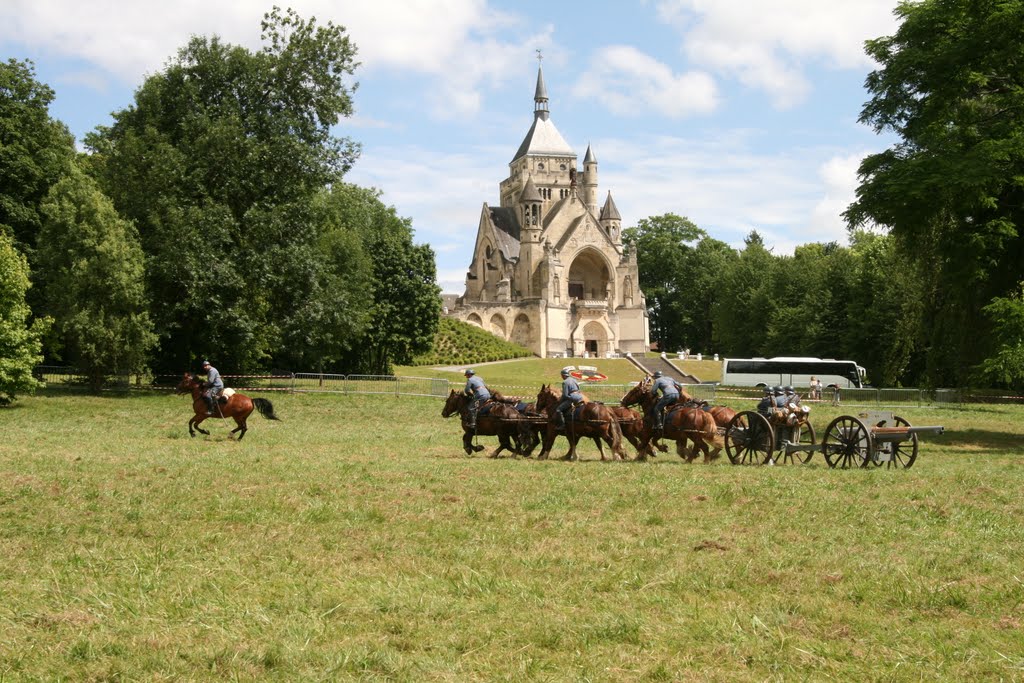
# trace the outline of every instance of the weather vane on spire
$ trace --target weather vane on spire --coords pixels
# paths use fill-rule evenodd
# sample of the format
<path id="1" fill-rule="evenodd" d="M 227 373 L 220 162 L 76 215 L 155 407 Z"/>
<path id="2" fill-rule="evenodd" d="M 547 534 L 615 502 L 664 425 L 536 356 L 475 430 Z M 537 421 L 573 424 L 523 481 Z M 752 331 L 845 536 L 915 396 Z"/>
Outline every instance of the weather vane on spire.
<path id="1" fill-rule="evenodd" d="M 536 49 L 535 50 L 537 56 L 538 62 L 540 64 L 543 58 L 542 52 L 540 48 Z"/>

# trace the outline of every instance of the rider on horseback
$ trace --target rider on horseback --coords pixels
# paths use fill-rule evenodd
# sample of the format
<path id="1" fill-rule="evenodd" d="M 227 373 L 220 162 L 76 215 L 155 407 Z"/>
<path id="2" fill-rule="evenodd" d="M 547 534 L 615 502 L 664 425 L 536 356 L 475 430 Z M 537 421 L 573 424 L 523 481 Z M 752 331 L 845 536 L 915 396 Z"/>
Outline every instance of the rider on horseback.
<path id="1" fill-rule="evenodd" d="M 474 398 L 468 406 L 467 428 L 475 429 L 476 425 L 477 415 L 483 404 L 491 398 L 491 395 L 485 384 L 483 379 L 476 375 L 474 370 L 470 368 L 465 370 L 464 374 L 467 380 L 464 390 L 465 396 Z"/>
<path id="2" fill-rule="evenodd" d="M 203 397 L 207 405 L 207 415 L 210 416 L 214 415 L 214 410 L 215 402 L 223 391 L 224 387 L 223 381 L 218 370 L 212 366 L 208 360 L 204 360 L 202 364 L 203 370 L 207 375 Z"/>
<path id="3" fill-rule="evenodd" d="M 562 395 L 560 400 L 556 407 L 555 420 L 556 427 L 563 430 L 565 426 L 566 414 L 576 405 L 583 402 L 583 396 L 578 383 L 571 375 L 567 369 L 561 369 L 561 377 L 563 378 L 562 391 Z"/>
<path id="4" fill-rule="evenodd" d="M 652 409 L 651 418 L 654 431 L 661 431 L 663 427 L 663 417 L 664 409 L 678 401 L 682 390 L 681 385 L 672 378 L 664 376 L 662 371 L 656 371 L 653 376 L 654 380 L 651 389 L 651 395 L 657 397 L 660 390 L 661 397 Z"/>

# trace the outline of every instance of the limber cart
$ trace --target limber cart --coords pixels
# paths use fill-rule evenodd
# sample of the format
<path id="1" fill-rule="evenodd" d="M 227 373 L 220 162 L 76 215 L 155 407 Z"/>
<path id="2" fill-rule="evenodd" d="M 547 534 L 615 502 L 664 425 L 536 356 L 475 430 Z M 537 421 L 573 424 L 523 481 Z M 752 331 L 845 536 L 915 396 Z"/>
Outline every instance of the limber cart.
<path id="1" fill-rule="evenodd" d="M 821 442 L 816 444 L 814 428 L 807 422 L 795 425 L 775 424 L 755 411 L 742 411 L 726 427 L 724 436 L 727 455 L 734 464 L 784 464 L 808 462 L 815 452 L 821 452 L 830 467 L 844 469 L 871 465 L 890 468 L 910 468 L 917 458 L 920 434 L 943 434 L 944 426 L 912 427 L 908 421 L 888 411 L 875 411 L 863 413 L 858 416 L 845 415 L 835 418 L 824 431 Z"/>

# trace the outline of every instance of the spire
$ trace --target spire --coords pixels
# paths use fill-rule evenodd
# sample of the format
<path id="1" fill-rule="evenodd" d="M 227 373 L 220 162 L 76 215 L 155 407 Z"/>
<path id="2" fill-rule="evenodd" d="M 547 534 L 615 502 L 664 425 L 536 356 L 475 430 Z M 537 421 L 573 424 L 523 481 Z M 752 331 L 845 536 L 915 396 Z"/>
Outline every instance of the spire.
<path id="1" fill-rule="evenodd" d="M 600 220 L 612 220 L 621 221 L 621 216 L 612 198 L 610 190 L 609 190 L 606 201 L 600 213 Z"/>
<path id="2" fill-rule="evenodd" d="M 593 163 L 597 163 L 596 159 L 592 151 L 590 144 L 588 142 L 588 145 L 583 162 L 584 164 Z"/>
<path id="3" fill-rule="evenodd" d="M 538 65 L 538 73 L 535 94 L 535 118 L 547 120 L 549 116 L 549 109 L 547 92 L 543 77 L 542 68 Z"/>
<path id="4" fill-rule="evenodd" d="M 543 200 L 532 180 L 532 175 L 528 177 L 518 201 L 522 203 L 530 202 L 541 203 Z"/>

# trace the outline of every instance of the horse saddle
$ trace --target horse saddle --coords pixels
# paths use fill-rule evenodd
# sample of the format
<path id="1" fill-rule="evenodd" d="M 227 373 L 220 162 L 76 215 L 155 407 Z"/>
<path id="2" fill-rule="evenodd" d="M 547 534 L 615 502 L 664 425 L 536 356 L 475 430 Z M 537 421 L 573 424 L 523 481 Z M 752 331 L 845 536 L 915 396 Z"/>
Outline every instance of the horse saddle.
<path id="1" fill-rule="evenodd" d="M 490 400 L 489 400 L 482 405 L 477 413 L 478 417 L 481 417 L 489 415 L 495 405 L 500 405 L 500 404 Z"/>
<path id="2" fill-rule="evenodd" d="M 231 397 L 236 393 L 234 389 L 228 388 L 224 388 L 221 393 L 218 397 L 218 403 L 222 405 L 226 404 Z"/>

